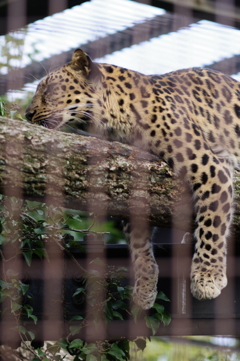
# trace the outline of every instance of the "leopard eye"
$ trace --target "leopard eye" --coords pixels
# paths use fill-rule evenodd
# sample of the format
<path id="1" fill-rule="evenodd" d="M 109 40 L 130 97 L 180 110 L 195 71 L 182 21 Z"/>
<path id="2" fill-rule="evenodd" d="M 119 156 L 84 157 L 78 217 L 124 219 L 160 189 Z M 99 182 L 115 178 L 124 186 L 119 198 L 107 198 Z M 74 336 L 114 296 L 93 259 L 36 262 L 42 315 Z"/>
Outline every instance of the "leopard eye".
<path id="1" fill-rule="evenodd" d="M 57 84 L 58 83 L 50 83 L 52 84 L 48 84 L 47 88 L 44 93 L 45 93 L 45 95 L 53 92 L 54 89 Z"/>
<path id="2" fill-rule="evenodd" d="M 40 91 L 44 88 L 45 88 L 44 82 L 42 81 L 41 80 L 37 86 L 36 90 L 37 91 L 35 92 Z"/>

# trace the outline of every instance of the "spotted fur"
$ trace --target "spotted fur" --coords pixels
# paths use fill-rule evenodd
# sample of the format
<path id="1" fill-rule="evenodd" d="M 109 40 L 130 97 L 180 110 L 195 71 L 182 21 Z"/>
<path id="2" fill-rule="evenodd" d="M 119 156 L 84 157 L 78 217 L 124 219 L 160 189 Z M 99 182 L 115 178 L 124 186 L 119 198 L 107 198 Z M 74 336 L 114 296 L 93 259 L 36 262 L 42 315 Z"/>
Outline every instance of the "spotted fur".
<path id="1" fill-rule="evenodd" d="M 77 120 L 93 133 L 99 133 L 107 137 L 139 146 L 157 155 L 170 165 L 176 173 L 188 180 L 192 188 L 195 204 L 197 225 L 194 236 L 196 242 L 191 271 L 191 292 L 197 299 L 210 299 L 218 296 L 227 283 L 226 272 L 226 243 L 233 212 L 233 189 L 232 180 L 233 168 L 239 167 L 240 153 L 240 83 L 225 75 L 212 70 L 197 68 L 176 71 L 163 75 L 154 75 L 148 76 L 123 68 L 112 65 L 94 63 L 82 50 L 78 49 L 73 54 L 72 61 L 56 71 L 51 73 L 40 83 L 26 114 L 27 118 L 33 122 L 38 123 L 50 128 L 59 128 L 63 125 Z M 158 271 L 147 232 L 134 230 L 130 232 L 130 246 L 135 272 L 134 300 L 139 306 L 146 309 L 151 307 L 155 301 Z"/>

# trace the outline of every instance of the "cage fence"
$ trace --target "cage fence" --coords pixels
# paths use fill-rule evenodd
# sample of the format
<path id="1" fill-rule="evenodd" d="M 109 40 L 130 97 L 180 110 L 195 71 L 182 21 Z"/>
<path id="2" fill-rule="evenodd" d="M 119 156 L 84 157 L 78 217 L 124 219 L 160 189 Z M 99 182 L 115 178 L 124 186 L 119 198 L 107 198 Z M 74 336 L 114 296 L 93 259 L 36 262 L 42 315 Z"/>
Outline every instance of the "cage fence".
<path id="1" fill-rule="evenodd" d="M 181 243 L 185 233 L 193 234 L 194 208 L 190 189 L 161 163 L 142 149 L 119 148 L 115 143 L 109 147 L 104 139 L 89 140 L 87 152 L 81 159 L 76 153 L 83 150 L 74 140 L 75 135 L 65 134 L 70 145 L 68 151 L 62 144 L 64 133 L 54 131 L 44 140 L 44 128 L 39 139 L 34 139 L 33 129 L 29 139 L 25 134 L 31 131 L 31 125 L 25 124 L 22 108 L 21 125 L 14 119 L 7 123 L 8 133 L 4 127 L 4 121 L 1 117 L 2 138 L 0 167 L 1 171 L 2 216 L 1 261 L 2 294 L 0 332 L 1 343 L 17 348 L 22 340 L 32 340 L 37 346 L 43 342 L 76 337 L 89 343 L 120 339 L 135 339 L 139 336 L 150 337 L 154 331 L 156 336 L 215 335 L 240 337 L 240 306 L 239 267 L 240 248 L 237 239 L 239 234 L 238 173 L 235 174 L 236 201 L 234 220 L 228 242 L 227 268 L 228 285 L 215 300 L 199 301 L 192 297 L 190 290 L 190 273 L 193 245 L 191 235 L 189 242 Z M 82 2 L 50 0 L 34 6 L 27 0 L 0 2 L 0 45 L 0 101 L 6 112 L 11 103 L 28 102 L 42 77 L 71 60 L 74 49 L 81 48 L 95 61 L 119 65 L 147 74 L 160 74 L 187 67 L 205 67 L 222 72 L 240 80 L 240 1 L 161 1 L 95 0 Z M 120 221 L 114 219 L 130 219 L 131 226 L 147 239 L 151 227 L 155 226 L 152 236 L 155 256 L 159 269 L 158 291 L 164 293 L 158 307 L 171 315 L 171 322 L 149 323 L 157 309 L 142 312 L 136 324 L 131 310 L 132 302 L 127 292 L 134 283 L 134 268 L 127 244 L 108 244 L 108 231 L 95 231 L 95 222 L 102 225 L 113 218 L 118 229 Z M 67 225 L 63 210 L 64 206 L 90 214 L 83 238 L 79 238 L 78 229 L 73 234 L 75 212 Z M 36 180 L 26 164 L 26 159 L 32 155 L 34 147 L 39 148 L 38 169 L 40 174 Z M 26 201 L 41 201 L 46 207 L 40 206 L 37 213 L 35 203 L 26 211 Z M 29 223 L 35 231 L 37 242 L 30 246 L 31 236 Z M 79 172 L 76 163 L 69 169 L 69 160 L 82 162 Z M 8 113 L 8 118 L 19 112 L 13 106 Z M 160 185 L 156 180 L 157 176 L 165 178 Z M 26 179 L 32 188 L 31 192 L 25 185 Z M 119 157 L 116 164 L 114 156 Z"/>

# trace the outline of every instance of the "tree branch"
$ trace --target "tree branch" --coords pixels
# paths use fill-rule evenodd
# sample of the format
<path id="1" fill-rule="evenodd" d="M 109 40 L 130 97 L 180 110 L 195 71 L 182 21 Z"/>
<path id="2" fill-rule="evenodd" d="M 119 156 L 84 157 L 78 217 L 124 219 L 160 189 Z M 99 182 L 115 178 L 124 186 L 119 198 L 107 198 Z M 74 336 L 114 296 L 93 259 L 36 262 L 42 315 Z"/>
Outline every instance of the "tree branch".
<path id="1" fill-rule="evenodd" d="M 192 202 L 188 186 L 182 181 L 176 178 L 169 167 L 154 156 L 133 147 L 116 142 L 109 142 L 92 137 L 87 137 L 51 130 L 24 122 L 0 117 L 0 192 L 18 197 L 20 188 L 24 198 L 44 202 L 47 195 L 51 200 L 64 199 L 65 207 L 83 210 L 93 210 L 100 215 L 104 213 L 114 216 L 127 217 L 132 210 L 139 215 L 148 214 L 151 223 L 169 227 L 173 222 L 175 227 L 188 231 L 192 221 Z M 235 185 L 237 202 L 240 195 L 240 179 L 239 174 L 235 173 Z M 239 206 L 236 206 L 235 225 L 240 225 Z"/>

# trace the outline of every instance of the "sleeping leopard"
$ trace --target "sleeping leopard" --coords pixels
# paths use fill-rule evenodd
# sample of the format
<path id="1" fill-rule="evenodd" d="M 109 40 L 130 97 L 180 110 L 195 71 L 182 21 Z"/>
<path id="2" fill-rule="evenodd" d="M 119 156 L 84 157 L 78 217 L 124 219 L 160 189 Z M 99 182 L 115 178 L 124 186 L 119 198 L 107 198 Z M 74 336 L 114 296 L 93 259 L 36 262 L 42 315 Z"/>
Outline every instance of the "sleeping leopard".
<path id="1" fill-rule="evenodd" d="M 194 68 L 176 71 L 163 75 L 146 75 L 114 65 L 93 62 L 83 50 L 77 49 L 73 54 L 71 62 L 46 76 L 39 84 L 31 103 L 26 111 L 26 116 L 29 121 L 51 128 L 59 128 L 74 121 L 79 122 L 93 133 L 134 145 L 146 149 L 164 160 L 176 173 L 188 181 L 192 190 L 195 208 L 197 226 L 194 233 L 195 247 L 191 269 L 191 292 L 198 300 L 216 298 L 227 284 L 226 269 L 227 239 L 233 215 L 233 169 L 239 167 L 240 161 L 240 83 L 228 76 L 208 69 Z M 143 309 L 148 309 L 153 306 L 157 292 L 158 269 L 154 256 L 148 231 L 133 228 L 128 236 L 135 275 L 135 282 L 133 296 L 134 302 Z"/>

